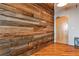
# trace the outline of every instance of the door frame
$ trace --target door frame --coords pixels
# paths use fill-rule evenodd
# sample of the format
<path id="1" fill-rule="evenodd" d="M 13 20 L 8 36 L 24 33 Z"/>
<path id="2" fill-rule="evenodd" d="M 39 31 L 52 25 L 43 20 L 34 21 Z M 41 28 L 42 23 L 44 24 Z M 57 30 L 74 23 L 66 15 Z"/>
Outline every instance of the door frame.
<path id="1" fill-rule="evenodd" d="M 69 36 L 69 29 L 68 31 L 69 27 L 68 29 L 69 24 L 68 23 L 68 18 L 69 20 L 68 16 L 59 16 L 61 17 L 56 17 L 55 23 L 55 27 L 56 28 L 56 21 L 58 18 L 65 17 L 67 18 L 67 43 L 62 43 L 64 44 L 68 44 Z M 55 32 L 55 37 L 56 43 L 60 43 L 61 42 L 57 42 L 57 33 L 56 34 Z M 56 30 L 56 32 L 58 31 L 55 29 Z"/>

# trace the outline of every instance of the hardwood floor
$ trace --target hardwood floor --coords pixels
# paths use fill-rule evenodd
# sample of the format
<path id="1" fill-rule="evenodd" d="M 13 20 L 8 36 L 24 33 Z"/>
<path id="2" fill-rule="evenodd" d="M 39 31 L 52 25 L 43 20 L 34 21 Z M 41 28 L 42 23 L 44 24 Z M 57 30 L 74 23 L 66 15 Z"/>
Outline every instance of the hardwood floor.
<path id="1" fill-rule="evenodd" d="M 67 45 L 63 44 L 59 44 L 57 43 L 55 44 L 51 44 L 48 46 L 33 54 L 31 55 L 36 56 L 79 56 L 79 48 L 75 48 L 72 46 Z"/>

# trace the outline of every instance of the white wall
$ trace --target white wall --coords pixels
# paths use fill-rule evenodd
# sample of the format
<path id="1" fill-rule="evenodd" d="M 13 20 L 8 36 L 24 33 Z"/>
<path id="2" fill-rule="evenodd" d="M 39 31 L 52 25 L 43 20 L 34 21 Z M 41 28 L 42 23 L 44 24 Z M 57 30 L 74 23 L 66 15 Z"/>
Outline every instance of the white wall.
<path id="1" fill-rule="evenodd" d="M 66 11 L 65 9 L 65 11 L 55 12 L 55 17 L 58 16 L 68 16 L 68 36 L 69 34 L 68 43 L 70 45 L 74 45 L 74 37 L 79 37 L 79 6 L 78 8 L 74 8 Z"/>

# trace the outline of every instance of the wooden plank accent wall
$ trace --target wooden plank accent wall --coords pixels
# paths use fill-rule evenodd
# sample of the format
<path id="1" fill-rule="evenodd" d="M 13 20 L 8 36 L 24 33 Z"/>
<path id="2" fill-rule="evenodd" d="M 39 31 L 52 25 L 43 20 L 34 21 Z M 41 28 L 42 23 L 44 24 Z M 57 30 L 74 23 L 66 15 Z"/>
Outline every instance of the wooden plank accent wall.
<path id="1" fill-rule="evenodd" d="M 46 11 L 48 10 L 46 9 L 39 5 L 42 5 L 40 4 L 0 4 L 0 55 L 4 55 L 9 56 L 9 55 L 13 56 L 18 55 L 30 55 L 37 49 L 43 45 L 49 43 L 47 42 L 52 42 L 52 44 L 54 40 L 53 36 L 54 38 L 54 28 L 53 30 L 54 26 L 53 13 L 51 15 L 50 11 Z M 23 53 L 27 52 L 26 53 L 26 54 Z M 52 12 L 54 11 L 53 9 Z"/>

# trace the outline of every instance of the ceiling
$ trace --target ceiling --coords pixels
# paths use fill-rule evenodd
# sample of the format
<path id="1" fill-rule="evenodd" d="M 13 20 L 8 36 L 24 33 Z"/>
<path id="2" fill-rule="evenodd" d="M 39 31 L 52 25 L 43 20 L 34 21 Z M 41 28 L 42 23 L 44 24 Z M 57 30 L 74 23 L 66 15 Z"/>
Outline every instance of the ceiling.
<path id="1" fill-rule="evenodd" d="M 56 9 L 53 9 L 57 12 L 65 11 L 70 10 L 74 8 L 79 8 L 79 3 L 69 3 L 66 5 L 62 7 L 57 7 L 57 2 L 55 5 L 54 3 L 54 8 Z"/>

